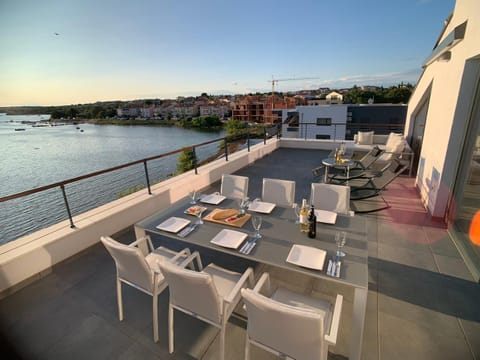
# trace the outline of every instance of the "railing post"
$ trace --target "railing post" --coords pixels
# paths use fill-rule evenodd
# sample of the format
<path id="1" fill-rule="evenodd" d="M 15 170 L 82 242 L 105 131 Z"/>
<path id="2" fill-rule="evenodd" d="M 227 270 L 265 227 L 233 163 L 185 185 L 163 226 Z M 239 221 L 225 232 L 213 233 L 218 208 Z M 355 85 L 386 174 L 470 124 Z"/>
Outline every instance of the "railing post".
<path id="1" fill-rule="evenodd" d="M 250 151 L 250 135 L 249 137 L 250 131 L 247 131 L 247 148 L 249 153 Z"/>
<path id="2" fill-rule="evenodd" d="M 306 123 L 304 124 L 305 128 L 305 140 L 306 142 L 307 138 L 308 124 Z"/>
<path id="3" fill-rule="evenodd" d="M 334 124 L 334 142 L 336 142 L 336 136 L 337 124 Z"/>
<path id="4" fill-rule="evenodd" d="M 195 173 L 195 175 L 198 175 L 197 165 L 197 161 L 196 152 L 195 146 L 192 146 L 193 158 L 193 162 Z"/>
<path id="5" fill-rule="evenodd" d="M 75 226 L 73 222 L 73 220 L 69 206 L 65 190 L 64 184 L 63 183 L 60 187 L 62 191 L 63 196 L 65 204 L 69 219 L 71 228 L 75 228 Z"/>
<path id="6" fill-rule="evenodd" d="M 263 127 L 264 135 L 264 145 L 266 145 L 266 142 L 267 132 L 265 127 Z"/>
<path id="7" fill-rule="evenodd" d="M 281 137 L 281 124 L 277 124 L 277 139 L 280 139 Z"/>
<path id="8" fill-rule="evenodd" d="M 226 136 L 224 140 L 225 146 L 225 158 L 227 162 L 228 160 L 228 141 Z"/>
<path id="9" fill-rule="evenodd" d="M 149 195 L 151 195 L 152 194 L 150 184 L 148 170 L 147 165 L 147 161 L 145 160 L 142 162 L 144 163 L 144 167 L 146 178 L 147 186 Z"/>

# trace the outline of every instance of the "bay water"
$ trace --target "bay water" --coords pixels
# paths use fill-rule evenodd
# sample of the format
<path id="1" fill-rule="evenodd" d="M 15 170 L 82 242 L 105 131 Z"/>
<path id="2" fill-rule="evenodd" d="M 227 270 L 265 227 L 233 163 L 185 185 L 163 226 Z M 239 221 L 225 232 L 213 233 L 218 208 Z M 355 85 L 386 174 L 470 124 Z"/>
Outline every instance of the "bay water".
<path id="1" fill-rule="evenodd" d="M 30 124 L 22 124 L 21 121 L 38 121 L 49 116 L 18 116 L 0 115 L 0 198 L 9 195 L 112 167 L 225 136 L 225 131 L 207 132 L 176 127 L 148 126 L 129 126 L 85 124 L 48 127 L 34 127 Z M 57 188 L 0 203 L 0 244 L 5 243 L 68 218 L 61 189 Z M 73 216 L 119 198 L 136 187 L 147 185 L 143 163 L 134 166 L 66 185 L 65 189 L 71 210 Z M 148 162 L 148 170 L 151 183 L 163 180 L 176 171 L 178 154 Z M 214 155 L 218 149 L 218 142 L 197 149 L 197 155 L 200 161 Z"/>

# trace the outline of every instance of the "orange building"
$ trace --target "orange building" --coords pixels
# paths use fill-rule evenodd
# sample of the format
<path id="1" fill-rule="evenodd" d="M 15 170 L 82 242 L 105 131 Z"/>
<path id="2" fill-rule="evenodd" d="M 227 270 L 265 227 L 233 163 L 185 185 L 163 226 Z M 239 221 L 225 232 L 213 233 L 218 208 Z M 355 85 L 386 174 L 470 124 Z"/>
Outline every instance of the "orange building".
<path id="1" fill-rule="evenodd" d="M 268 124 L 276 123 L 281 121 L 279 114 L 271 110 L 277 110 L 294 108 L 296 104 L 296 98 L 286 96 L 282 98 L 274 95 L 272 103 L 272 96 L 260 95 L 248 95 L 237 100 L 232 103 L 232 118 L 239 121 L 261 123 L 270 123 Z"/>

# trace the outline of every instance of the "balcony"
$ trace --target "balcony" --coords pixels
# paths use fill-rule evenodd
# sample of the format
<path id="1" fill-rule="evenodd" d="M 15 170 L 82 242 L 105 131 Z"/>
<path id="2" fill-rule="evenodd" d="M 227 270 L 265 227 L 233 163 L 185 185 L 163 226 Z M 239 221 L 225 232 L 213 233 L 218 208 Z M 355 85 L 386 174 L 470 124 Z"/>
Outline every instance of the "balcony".
<path id="1" fill-rule="evenodd" d="M 297 181 L 296 200 L 309 197 L 312 171 L 329 152 L 323 145 L 324 141 L 270 139 L 266 142 L 231 155 L 229 161 L 219 160 L 198 170 L 198 176 L 191 172 L 153 186 L 151 194 L 133 194 L 113 205 L 107 205 L 74 219 L 78 230 L 70 229 L 67 220 L 38 240 L 54 235 L 68 247 L 80 248 L 79 242 L 87 247 L 75 255 L 41 271 L 21 284 L 21 288 L 0 300 L 0 331 L 12 354 L 25 359 L 63 359 L 68 357 L 98 359 L 157 358 L 164 359 L 217 359 L 218 335 L 215 329 L 189 316 L 176 315 L 176 352 L 168 355 L 167 336 L 168 292 L 160 296 L 159 307 L 160 341 L 154 344 L 151 332 L 151 305 L 149 296 L 124 286 L 125 321 L 120 322 L 117 316 L 114 263 L 99 241 L 97 233 L 109 234 L 126 243 L 134 241 L 133 224 L 137 221 L 133 215 L 142 217 L 185 196 L 189 190 L 184 186 L 194 180 L 207 191 L 219 188 L 219 177 L 226 171 L 250 177 L 250 197 L 260 196 L 262 177 L 285 178 Z M 443 224 L 429 217 L 416 191 L 414 178 L 402 176 L 389 185 L 383 196 L 391 208 L 365 215 L 368 224 L 369 254 L 369 286 L 362 359 L 477 359 L 480 355 L 480 293 Z M 227 359 L 244 359 L 245 322 L 232 317 L 227 330 Z M 351 313 L 351 296 L 347 295 L 337 346 L 330 349 L 329 359 L 344 359 L 348 354 L 348 336 Z M 52 263 L 61 258 L 58 242 L 41 247 Z M 270 355 L 259 349 L 254 349 L 252 359 L 274 359 Z M 42 257 L 31 256 L 24 259 L 23 268 L 30 268 L 32 263 L 42 261 Z M 7 266 L 2 265 L 0 275 L 4 282 L 14 276 Z M 205 254 L 216 262 L 214 253 Z M 304 282 L 295 277 L 296 285 Z M 138 208 L 145 212 L 138 214 Z"/>

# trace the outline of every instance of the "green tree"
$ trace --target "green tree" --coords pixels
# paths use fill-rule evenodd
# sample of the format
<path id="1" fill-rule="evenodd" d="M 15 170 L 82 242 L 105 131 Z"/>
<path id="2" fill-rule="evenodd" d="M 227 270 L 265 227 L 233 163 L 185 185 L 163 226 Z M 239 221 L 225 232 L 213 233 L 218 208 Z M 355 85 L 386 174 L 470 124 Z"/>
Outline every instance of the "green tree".
<path id="1" fill-rule="evenodd" d="M 196 155 L 195 154 L 192 148 L 184 148 L 178 159 L 177 168 L 179 174 L 190 170 L 194 168 L 197 161 Z"/>

